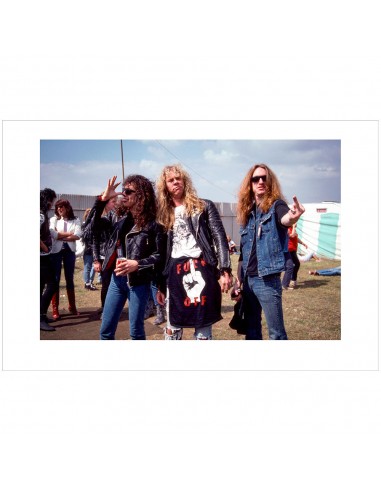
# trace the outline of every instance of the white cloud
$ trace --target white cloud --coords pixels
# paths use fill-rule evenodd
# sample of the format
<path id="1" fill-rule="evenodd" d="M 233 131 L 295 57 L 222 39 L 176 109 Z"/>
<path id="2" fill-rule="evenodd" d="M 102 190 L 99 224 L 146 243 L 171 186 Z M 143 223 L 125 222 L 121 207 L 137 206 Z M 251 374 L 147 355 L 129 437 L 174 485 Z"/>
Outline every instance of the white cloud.
<path id="1" fill-rule="evenodd" d="M 142 159 L 138 165 L 138 166 L 140 170 L 143 175 L 150 179 L 156 180 L 157 177 L 163 167 L 162 163 L 157 161 L 146 159 Z"/>
<path id="2" fill-rule="evenodd" d="M 226 151 L 227 150 L 221 150 L 220 152 L 216 152 L 212 149 L 208 149 L 203 152 L 203 156 L 205 160 L 209 163 L 220 164 L 230 164 L 232 160 L 235 160 L 239 155 L 239 154 Z"/>
<path id="3" fill-rule="evenodd" d="M 180 161 L 190 174 L 200 195 L 216 201 L 233 201 L 241 182 L 247 171 L 255 162 L 266 162 L 278 176 L 285 195 L 288 199 L 295 193 L 303 203 L 328 199 L 340 200 L 340 143 L 329 141 L 301 141 L 271 140 L 254 141 L 240 140 L 160 141 L 165 148 L 155 141 L 150 140 L 140 147 L 138 152 L 125 163 L 125 175 L 135 173 L 142 174 L 155 181 L 164 165 Z M 57 193 L 97 194 L 104 189 L 108 178 L 116 174 L 121 181 L 122 173 L 120 161 L 101 161 L 96 159 L 85 161 L 78 161 L 75 165 L 64 162 L 41 164 L 41 186 L 55 189 Z"/>

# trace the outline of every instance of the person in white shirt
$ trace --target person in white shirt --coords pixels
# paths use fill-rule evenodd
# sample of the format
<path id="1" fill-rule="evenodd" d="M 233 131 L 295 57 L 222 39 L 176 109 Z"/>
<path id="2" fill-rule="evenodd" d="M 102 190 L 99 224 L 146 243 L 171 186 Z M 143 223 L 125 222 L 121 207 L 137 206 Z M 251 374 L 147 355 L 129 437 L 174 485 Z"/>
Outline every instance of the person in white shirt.
<path id="1" fill-rule="evenodd" d="M 209 200 L 199 198 L 193 186 L 190 176 L 179 164 L 164 167 L 157 181 L 158 209 L 158 222 L 163 224 L 168 234 L 166 264 L 157 296 L 158 302 L 163 306 L 167 296 L 167 325 L 164 331 L 164 339 L 169 340 L 182 340 L 183 327 L 193 327 L 195 340 L 212 340 L 212 325 L 222 319 L 221 312 L 222 292 L 227 292 L 232 284 L 231 266 L 228 244 L 224 227 L 216 206 Z"/>
<path id="2" fill-rule="evenodd" d="M 235 243 L 229 235 L 227 235 L 227 239 L 229 248 L 230 255 L 231 254 L 237 253 L 237 248 Z"/>
<path id="3" fill-rule="evenodd" d="M 71 204 L 68 200 L 60 199 L 55 203 L 55 214 L 50 220 L 50 231 L 53 241 L 51 253 L 51 258 L 55 273 L 57 284 L 59 287 L 62 265 L 63 264 L 66 283 L 66 287 L 69 305 L 68 309 L 71 314 L 78 315 L 80 314 L 76 308 L 74 282 L 74 273 L 76 257 L 75 253 L 76 249 L 76 241 L 82 236 L 81 223 L 79 218 L 75 217 Z M 60 315 L 58 310 L 59 304 L 59 290 L 57 290 L 53 296 L 52 301 L 53 319 L 59 319 Z"/>

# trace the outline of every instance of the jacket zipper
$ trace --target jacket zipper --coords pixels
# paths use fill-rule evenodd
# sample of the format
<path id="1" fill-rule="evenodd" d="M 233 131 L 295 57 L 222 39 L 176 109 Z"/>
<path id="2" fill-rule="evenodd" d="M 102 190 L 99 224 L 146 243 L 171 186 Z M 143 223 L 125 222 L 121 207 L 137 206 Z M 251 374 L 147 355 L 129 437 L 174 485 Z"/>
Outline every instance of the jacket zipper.
<path id="1" fill-rule="evenodd" d="M 126 259 L 128 259 L 127 250 L 127 239 L 130 234 L 135 235 L 133 234 L 137 234 L 142 231 L 131 231 L 127 233 L 125 237 L 125 245 L 126 255 Z M 138 265 L 138 271 L 141 270 L 149 268 L 154 268 L 154 265 L 152 264 L 150 265 L 146 265 L 144 266 Z M 147 245 L 148 243 L 148 237 L 147 239 Z M 138 261 L 140 260 L 136 260 L 134 261 Z"/>

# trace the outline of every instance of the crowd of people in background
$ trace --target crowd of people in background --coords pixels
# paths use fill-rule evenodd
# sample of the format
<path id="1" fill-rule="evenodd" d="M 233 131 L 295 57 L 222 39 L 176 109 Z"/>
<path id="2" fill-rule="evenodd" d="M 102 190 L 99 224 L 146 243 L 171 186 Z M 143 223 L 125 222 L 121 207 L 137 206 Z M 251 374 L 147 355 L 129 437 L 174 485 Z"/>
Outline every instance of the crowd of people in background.
<path id="1" fill-rule="evenodd" d="M 116 191 L 120 184 L 115 176 L 109 179 L 104 190 L 96 199 L 92 208 L 86 209 L 81 223 L 68 200 L 58 200 L 55 191 L 47 188 L 40 191 L 40 329 L 47 331 L 55 330 L 51 323 L 61 317 L 59 310 L 61 274 L 63 267 L 69 314 L 80 316 L 76 303 L 74 276 L 76 257 L 76 244 L 81 240 L 83 251 L 83 285 L 85 290 L 99 292 L 94 283 L 95 275 L 100 275 L 100 340 L 114 340 L 120 317 L 128 300 L 129 337 L 133 340 L 146 340 L 144 321 L 155 312 L 154 324 L 163 325 L 164 340 L 182 340 L 184 328 L 194 328 L 194 340 L 211 340 L 213 336 L 213 325 L 221 319 L 222 294 L 232 289 L 232 296 L 240 306 L 247 340 L 262 340 L 262 310 L 266 318 L 269 340 L 288 340 L 283 318 L 282 291 L 296 289 L 300 261 L 320 260 L 312 250 L 302 257 L 297 254 L 299 244 L 308 247 L 298 236 L 296 224 L 305 210 L 294 195 L 291 207 L 286 204 L 277 176 L 267 164 L 256 164 L 249 169 L 240 186 L 237 210 L 237 219 L 240 226 L 240 242 L 239 249 L 225 230 L 219 213 L 212 201 L 198 196 L 190 176 L 180 164 L 164 166 L 155 184 L 144 176 L 133 174 L 124 179 L 121 191 Z M 238 267 L 234 280 L 230 258 L 231 254 L 239 254 Z M 341 275 L 341 269 L 330 272 L 316 270 L 310 271 L 311 275 Z M 52 306 L 52 320 L 46 318 L 50 302 Z M 53 206 L 54 214 L 49 221 L 48 212 Z"/>

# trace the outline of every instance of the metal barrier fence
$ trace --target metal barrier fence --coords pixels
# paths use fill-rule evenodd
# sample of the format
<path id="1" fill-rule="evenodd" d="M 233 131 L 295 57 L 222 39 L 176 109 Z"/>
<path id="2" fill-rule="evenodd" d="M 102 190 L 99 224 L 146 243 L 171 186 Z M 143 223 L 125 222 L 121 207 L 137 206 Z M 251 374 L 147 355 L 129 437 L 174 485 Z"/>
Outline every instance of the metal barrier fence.
<path id="1" fill-rule="evenodd" d="M 236 220 L 236 209 L 237 205 L 236 203 L 214 202 L 219 212 L 226 232 L 233 240 L 237 245 L 238 249 L 240 238 L 239 231 L 239 227 Z M 92 208 L 95 202 L 96 196 L 87 195 L 65 194 L 57 194 L 57 199 L 64 199 L 69 201 L 72 206 L 75 215 L 82 221 L 84 213 L 87 208 Z M 53 215 L 54 211 L 50 210 L 49 217 Z"/>

